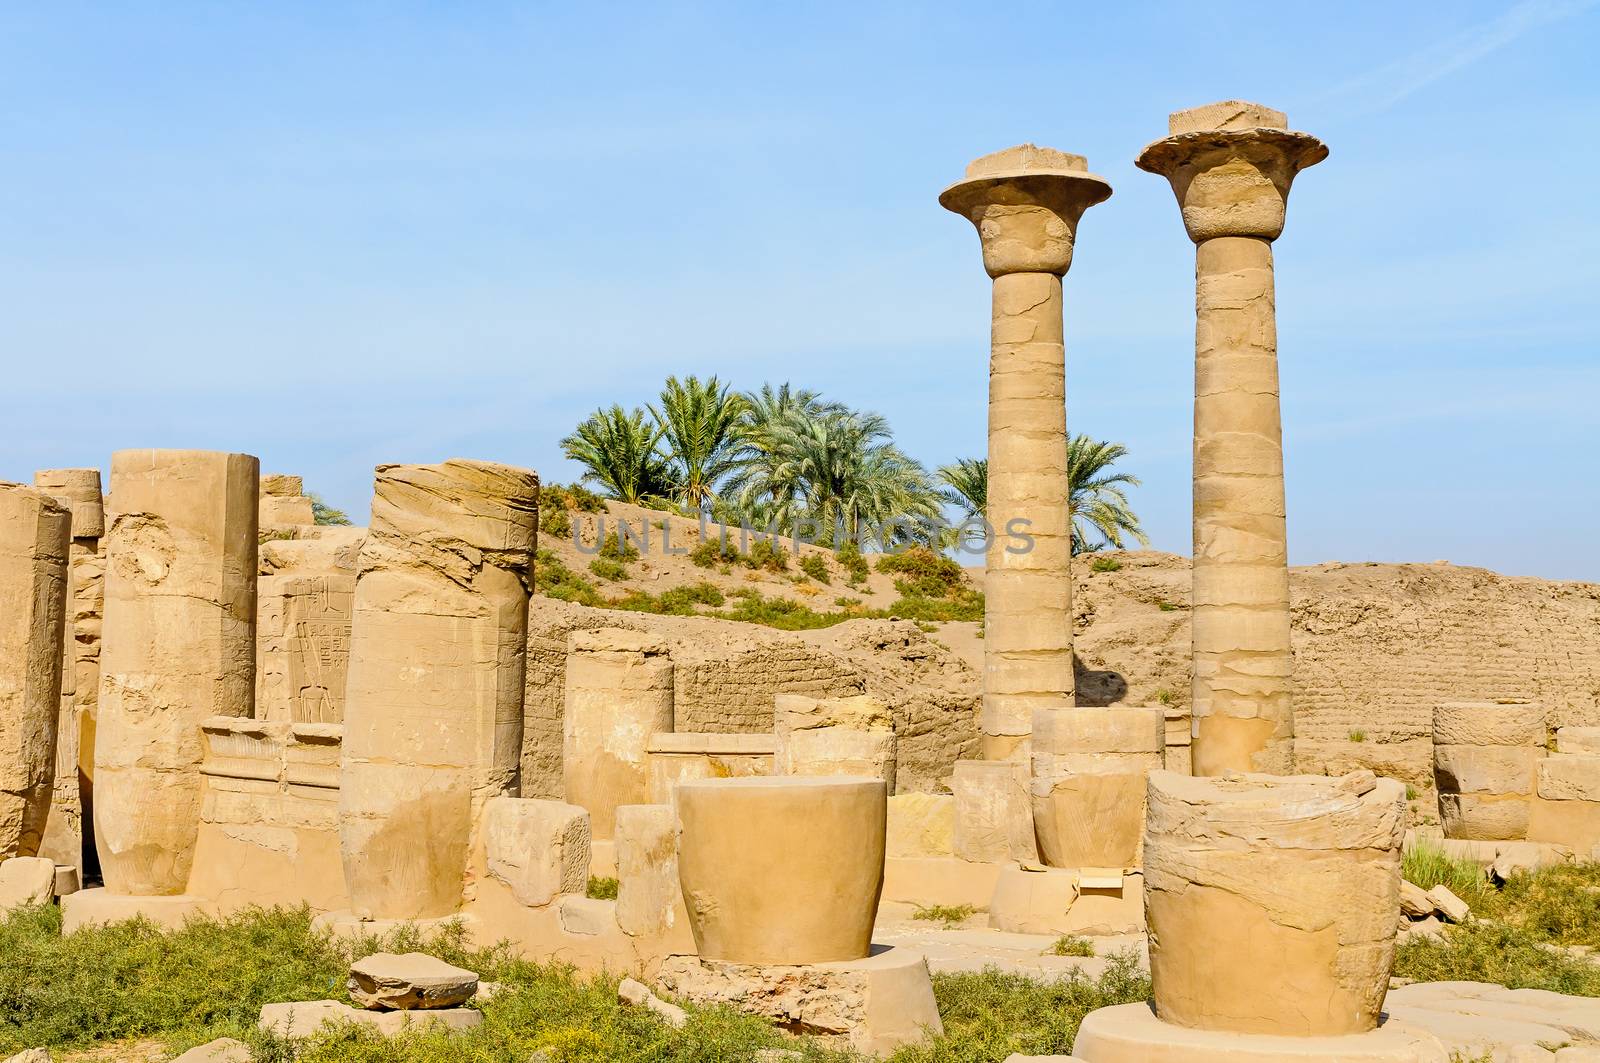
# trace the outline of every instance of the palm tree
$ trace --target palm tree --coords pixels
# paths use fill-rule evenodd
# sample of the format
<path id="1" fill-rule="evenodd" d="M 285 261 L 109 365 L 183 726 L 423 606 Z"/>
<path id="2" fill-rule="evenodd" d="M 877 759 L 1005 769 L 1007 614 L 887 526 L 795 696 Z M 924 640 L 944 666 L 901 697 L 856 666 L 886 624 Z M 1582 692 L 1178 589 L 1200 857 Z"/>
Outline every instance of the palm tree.
<path id="1" fill-rule="evenodd" d="M 1095 440 L 1083 433 L 1068 440 L 1067 455 L 1073 553 L 1095 552 L 1109 545 L 1119 550 L 1124 547 L 1124 535 L 1130 535 L 1143 547 L 1148 547 L 1149 541 L 1129 503 L 1123 487 L 1137 487 L 1142 482 L 1133 474 L 1109 472 L 1110 467 L 1127 455 L 1127 448 L 1121 444 Z M 1098 537 L 1097 542 L 1089 539 L 1091 531 Z"/>
<path id="2" fill-rule="evenodd" d="M 681 382 L 674 376 L 669 376 L 660 395 L 660 406 L 648 406 L 658 426 L 660 439 L 665 445 L 674 495 L 685 508 L 697 511 L 707 508 L 716 495 L 717 484 L 735 470 L 746 401 L 713 376 L 703 383 L 691 375 Z"/>
<path id="3" fill-rule="evenodd" d="M 987 459 L 962 458 L 952 465 L 941 466 L 937 471 L 937 477 L 946 486 L 940 493 L 943 500 L 962 509 L 966 517 L 983 517 L 987 507 L 987 480 L 988 466 Z"/>
<path id="4" fill-rule="evenodd" d="M 564 455 L 586 467 L 581 480 L 599 485 L 611 498 L 634 504 L 669 493 L 674 488 L 667 462 L 656 449 L 662 433 L 661 427 L 647 423 L 644 410 L 635 407 L 630 413 L 614 403 L 609 410 L 598 409 L 581 423 L 572 434 L 560 440 Z"/>
<path id="5" fill-rule="evenodd" d="M 878 414 L 836 410 L 817 415 L 801 408 L 791 408 L 766 427 L 769 472 L 746 487 L 746 502 L 767 502 L 772 516 L 786 526 L 800 517 L 819 524 L 825 535 L 841 528 L 852 537 L 865 525 L 897 542 L 920 537 L 905 521 L 934 521 L 939 514 L 939 498 L 924 468 L 892 444 L 888 422 Z"/>
<path id="6" fill-rule="evenodd" d="M 770 384 L 763 384 L 760 390 L 744 393 L 745 408 L 740 433 L 740 444 L 735 455 L 736 468 L 725 484 L 728 507 L 735 519 L 759 517 L 771 518 L 773 508 L 790 508 L 796 503 L 799 486 L 790 476 L 775 440 L 776 426 L 790 416 L 808 419 L 818 418 L 848 412 L 842 404 L 823 401 L 817 392 L 806 389 L 794 389 L 786 382 L 775 388 Z M 767 520 L 760 520 L 761 526 L 767 526 Z"/>
<path id="7" fill-rule="evenodd" d="M 1109 468 L 1128 453 L 1122 444 L 1098 441 L 1082 433 L 1067 440 L 1067 457 L 1073 554 L 1094 552 L 1109 546 L 1122 549 L 1127 534 L 1147 548 L 1148 541 L 1123 489 L 1140 485 L 1141 481 L 1133 474 L 1109 472 Z M 987 459 L 963 459 L 938 469 L 939 479 L 947 486 L 940 496 L 949 504 L 960 507 L 967 517 L 983 517 L 987 507 Z"/>

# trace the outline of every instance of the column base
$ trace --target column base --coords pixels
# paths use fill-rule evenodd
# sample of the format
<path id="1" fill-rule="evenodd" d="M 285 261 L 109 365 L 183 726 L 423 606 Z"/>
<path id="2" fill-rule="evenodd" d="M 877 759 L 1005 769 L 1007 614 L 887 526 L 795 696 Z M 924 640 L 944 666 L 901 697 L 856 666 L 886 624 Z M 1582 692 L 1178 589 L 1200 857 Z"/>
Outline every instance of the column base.
<path id="1" fill-rule="evenodd" d="M 1117 876 L 1120 886 L 1109 886 L 1110 878 L 1086 877 L 1081 869 L 1010 866 L 1001 870 L 988 906 L 992 928 L 1015 933 L 1042 934 L 1086 934 L 1100 936 L 1140 933 L 1146 930 L 1142 873 L 1133 872 Z"/>
<path id="2" fill-rule="evenodd" d="M 1448 1063 L 1450 1055 L 1438 1039 L 1422 1030 L 1387 1023 L 1368 1033 L 1323 1037 L 1293 1037 L 1191 1029 L 1162 1022 L 1147 1003 L 1137 1003 L 1098 1009 L 1083 1019 L 1071 1053 L 1085 1063 L 1328 1063 Z"/>
<path id="3" fill-rule="evenodd" d="M 701 1004 L 722 1004 L 769 1019 L 790 1033 L 812 1035 L 869 1054 L 886 1057 L 900 1047 L 943 1032 L 924 955 L 913 950 L 874 944 L 872 955 L 862 960 L 812 965 L 751 965 L 701 959 L 695 956 L 672 956 L 663 961 L 657 983 L 666 993 Z"/>
<path id="4" fill-rule="evenodd" d="M 192 917 L 208 914 L 206 898 L 186 895 L 139 896 L 115 894 L 102 887 L 81 890 L 60 897 L 64 935 L 82 927 L 101 926 L 142 917 L 164 929 L 179 929 Z"/>

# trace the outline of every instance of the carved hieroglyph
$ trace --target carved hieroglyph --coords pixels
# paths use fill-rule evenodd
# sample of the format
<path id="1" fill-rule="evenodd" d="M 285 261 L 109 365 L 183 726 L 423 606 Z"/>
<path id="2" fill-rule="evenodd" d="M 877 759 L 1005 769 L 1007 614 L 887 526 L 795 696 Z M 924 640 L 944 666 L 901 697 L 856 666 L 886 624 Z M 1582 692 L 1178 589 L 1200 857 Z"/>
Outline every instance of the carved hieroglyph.
<path id="1" fill-rule="evenodd" d="M 56 765 L 51 807 L 40 855 L 83 871 L 83 822 L 92 804 L 93 742 L 99 679 L 100 636 L 103 610 L 104 518 L 100 470 L 92 468 L 38 470 L 34 478 L 35 488 L 54 497 L 71 510 L 72 520 L 60 709 L 57 730 Z"/>
<path id="2" fill-rule="evenodd" d="M 1085 209 L 1111 196 L 1110 185 L 1087 171 L 1084 157 L 1026 144 L 983 157 L 968 165 L 965 178 L 941 193 L 940 204 L 970 220 L 979 230 L 985 268 L 993 280 L 989 409 L 987 519 L 992 528 L 986 555 L 982 756 L 988 760 L 1025 759 L 1034 710 L 1072 706 L 1074 694 L 1062 300 L 1062 278 L 1071 264 L 1077 225 Z"/>
<path id="3" fill-rule="evenodd" d="M 1376 1027 L 1394 958 L 1405 804 L 1403 784 L 1360 771 L 1343 777 L 1236 775 L 1225 778 L 1191 778 L 1164 771 L 1151 774 L 1144 856 L 1147 914 L 1155 1012 L 1164 1023 L 1209 1030 L 1308 1037 L 1362 1033 Z"/>
<path id="4" fill-rule="evenodd" d="M 106 886 L 113 895 L 177 895 L 185 890 L 199 824 L 202 793 L 202 723 L 212 716 L 250 716 L 253 708 L 257 561 L 257 458 L 242 454 L 177 450 L 127 450 L 113 454 L 109 508 L 100 699 L 95 743 L 96 841 Z"/>
<path id="5" fill-rule="evenodd" d="M 1168 177 L 1176 194 L 1189 237 L 1197 244 L 1193 505 L 1193 772 L 1210 776 L 1231 770 L 1288 773 L 1293 767 L 1289 596 L 1272 243 L 1282 232 L 1290 184 L 1299 171 L 1327 157 L 1327 147 L 1309 134 L 1288 131 L 1284 114 L 1254 104 L 1231 101 L 1172 114 L 1169 137 L 1147 146 L 1136 161 L 1139 168 Z"/>
<path id="6" fill-rule="evenodd" d="M 353 609 L 339 808 L 341 850 L 353 913 L 360 918 L 424 918 L 448 915 L 459 907 L 478 812 L 491 797 L 516 794 L 521 740 L 530 568 L 535 542 L 538 479 L 531 471 L 491 463 L 454 459 L 435 465 L 384 465 L 377 468 L 371 525 L 361 552 Z"/>
<path id="7" fill-rule="evenodd" d="M 62 643 L 67 592 L 70 511 L 51 496 L 20 485 L 0 482 L 0 860 L 37 855 L 50 808 L 61 685 Z"/>

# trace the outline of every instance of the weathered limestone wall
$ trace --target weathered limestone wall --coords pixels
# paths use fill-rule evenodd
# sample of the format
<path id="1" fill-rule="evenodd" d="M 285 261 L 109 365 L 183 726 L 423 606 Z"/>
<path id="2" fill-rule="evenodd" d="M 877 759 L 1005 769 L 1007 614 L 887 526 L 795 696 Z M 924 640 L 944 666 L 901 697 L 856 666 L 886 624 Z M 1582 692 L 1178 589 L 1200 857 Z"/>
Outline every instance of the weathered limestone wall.
<path id="1" fill-rule="evenodd" d="M 1194 432 L 1192 767 L 1197 774 L 1212 775 L 1231 770 L 1285 773 L 1293 766 L 1292 666 L 1283 465 L 1271 242 L 1282 233 L 1289 187 L 1298 171 L 1327 157 L 1326 147 L 1308 134 L 1288 132 L 1285 115 L 1257 105 L 1230 101 L 1172 114 L 1168 137 L 1147 147 L 1137 161 L 1141 168 L 1170 178 L 1189 237 L 1196 243 L 1196 354 Z"/>
<path id="2" fill-rule="evenodd" d="M 262 720 L 337 723 L 343 721 L 355 577 L 354 571 L 310 575 L 294 574 L 260 577 L 259 586 L 257 661 L 257 714 Z"/>
<path id="3" fill-rule="evenodd" d="M 71 511 L 49 495 L 12 483 L 0 483 L 0 859 L 37 856 L 49 816 L 56 756 L 56 729 L 60 711 Z"/>
<path id="4" fill-rule="evenodd" d="M 257 547 L 257 459 L 247 455 L 205 451 L 129 450 L 113 454 L 109 508 L 100 696 L 95 744 L 96 840 L 106 887 L 113 894 L 145 896 L 181 894 L 188 879 L 200 817 L 203 750 L 200 723 L 213 716 L 249 717 L 253 704 Z"/>
<path id="5" fill-rule="evenodd" d="M 362 550 L 354 600 L 339 808 L 342 854 L 352 910 L 360 918 L 424 918 L 448 915 L 459 907 L 478 813 L 487 799 L 517 793 L 522 730 L 530 565 L 535 546 L 538 482 L 534 473 L 497 464 L 453 459 L 437 465 L 384 465 L 377 468 L 371 525 Z"/>
<path id="6" fill-rule="evenodd" d="M 40 852 L 60 864 L 84 870 L 83 823 L 92 805 L 93 744 L 99 681 L 100 632 L 103 612 L 104 518 L 100 470 L 75 468 L 37 471 L 34 481 L 36 489 L 51 495 L 72 510 L 72 535 L 69 557 L 67 613 L 65 625 L 61 707 L 58 717 L 55 778 L 50 814 Z"/>

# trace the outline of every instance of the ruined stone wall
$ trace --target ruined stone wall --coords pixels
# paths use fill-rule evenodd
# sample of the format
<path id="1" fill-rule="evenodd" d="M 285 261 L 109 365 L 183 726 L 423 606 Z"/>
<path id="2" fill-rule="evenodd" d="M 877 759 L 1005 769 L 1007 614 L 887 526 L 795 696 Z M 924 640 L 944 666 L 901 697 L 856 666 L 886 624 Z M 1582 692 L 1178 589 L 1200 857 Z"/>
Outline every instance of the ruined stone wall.
<path id="1" fill-rule="evenodd" d="M 1430 732 L 1433 706 L 1442 702 L 1522 697 L 1549 705 L 1552 725 L 1600 723 L 1600 584 L 1540 580 L 1442 564 L 1329 564 L 1291 569 L 1297 769 L 1336 774 L 1366 766 L 1427 789 L 1432 784 Z M 1188 704 L 1188 562 L 1179 556 L 1146 552 L 1114 555 L 1121 568 L 1113 572 L 1078 571 L 1077 615 L 1080 699 L 1183 706 Z"/>
<path id="2" fill-rule="evenodd" d="M 668 639 L 674 661 L 674 718 L 678 732 L 769 733 L 773 725 L 773 699 L 784 692 L 831 698 L 867 693 L 884 701 L 894 714 L 901 759 L 897 787 L 903 791 L 938 789 L 955 759 L 976 742 L 978 675 L 928 639 L 914 624 L 873 621 L 852 622 L 823 632 L 791 633 L 727 621 L 599 610 L 536 597 L 531 612 L 522 768 L 523 797 L 561 796 L 562 701 L 568 633 L 610 626 L 650 632 Z"/>

